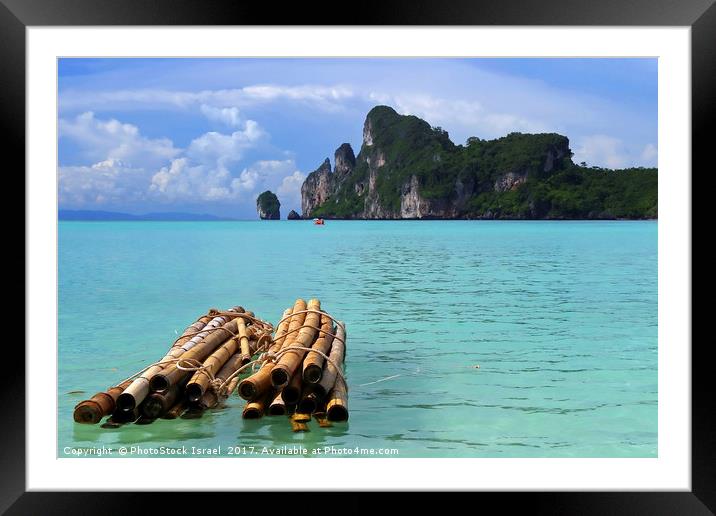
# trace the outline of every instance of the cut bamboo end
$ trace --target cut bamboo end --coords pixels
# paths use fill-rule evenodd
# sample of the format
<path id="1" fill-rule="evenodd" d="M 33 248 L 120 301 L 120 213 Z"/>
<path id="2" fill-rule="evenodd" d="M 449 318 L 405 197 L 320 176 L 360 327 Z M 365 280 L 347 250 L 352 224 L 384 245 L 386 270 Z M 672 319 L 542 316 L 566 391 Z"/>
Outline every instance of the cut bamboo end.
<path id="1" fill-rule="evenodd" d="M 150 390 L 154 392 L 161 392 L 166 390 L 170 385 L 170 381 L 168 377 L 169 373 L 176 370 L 176 367 L 172 364 L 166 368 L 161 372 L 152 377 L 150 381 Z"/>
<path id="2" fill-rule="evenodd" d="M 268 411 L 268 415 L 273 416 L 279 416 L 287 414 L 287 408 L 285 403 L 282 397 L 280 392 L 275 397 L 269 406 Z"/>
<path id="3" fill-rule="evenodd" d="M 318 401 L 317 397 L 315 393 L 311 392 L 303 396 L 301 400 L 298 405 L 297 410 L 300 413 L 313 414 L 316 410 L 318 405 Z"/>
<path id="4" fill-rule="evenodd" d="M 284 403 L 288 405 L 296 404 L 301 400 L 302 386 L 301 377 L 299 374 L 295 374 L 291 379 L 289 383 L 282 389 L 281 394 Z"/>
<path id="5" fill-rule="evenodd" d="M 347 421 L 349 417 L 348 409 L 346 405 L 340 400 L 332 400 L 327 407 L 327 420 L 334 422 L 340 422 Z"/>
<path id="6" fill-rule="evenodd" d="M 220 400 L 219 396 L 213 388 L 210 388 L 204 393 L 197 404 L 205 408 L 212 408 L 218 405 Z"/>
<path id="7" fill-rule="evenodd" d="M 303 373 L 303 379 L 308 383 L 314 384 L 319 382 L 321 379 L 323 370 L 322 366 L 315 364 L 309 364 L 304 367 Z"/>
<path id="8" fill-rule="evenodd" d="M 143 417 L 154 419 L 158 417 L 163 410 L 162 404 L 160 400 L 154 398 L 148 397 L 142 405 L 141 412 Z"/>
<path id="9" fill-rule="evenodd" d="M 271 372 L 271 382 L 273 387 L 278 389 L 285 387 L 288 383 L 290 378 L 290 374 L 286 366 L 278 365 L 274 366 Z"/>
<path id="10" fill-rule="evenodd" d="M 111 418 L 114 422 L 122 424 L 131 423 L 137 420 L 139 413 L 138 408 L 135 408 L 132 410 L 125 411 L 121 410 L 115 410 L 112 414 Z"/>
<path id="11" fill-rule="evenodd" d="M 136 408 L 138 405 L 134 396 L 130 394 L 121 393 L 117 400 L 116 405 L 119 410 L 126 411 L 130 411 Z"/>
<path id="12" fill-rule="evenodd" d="M 249 379 L 245 379 L 239 383 L 238 390 L 239 396 L 248 401 L 256 397 L 258 391 L 254 383 Z"/>
<path id="13" fill-rule="evenodd" d="M 193 384 L 188 384 L 185 391 L 185 395 L 190 402 L 195 403 L 201 399 L 204 394 L 204 386 L 198 383 L 191 383 Z"/>
<path id="14" fill-rule="evenodd" d="M 246 404 L 242 413 L 242 419 L 257 419 L 263 416 L 269 404 L 275 398 L 275 392 L 269 391 L 257 400 L 251 401 Z"/>
<path id="15" fill-rule="evenodd" d="M 242 419 L 258 419 L 262 417 L 264 411 L 264 407 L 263 403 L 257 402 L 248 402 L 244 408 L 242 414 Z"/>
<path id="16" fill-rule="evenodd" d="M 177 418 L 190 419 L 201 417 L 205 410 L 217 406 L 235 390 L 248 402 L 241 413 L 244 419 L 257 419 L 265 415 L 291 415 L 291 422 L 298 431 L 308 431 L 306 423 L 314 412 L 322 425 L 329 420 L 347 420 L 346 391 L 336 387 L 336 375 L 340 374 L 344 357 L 345 332 L 337 346 L 330 341 L 339 339 L 343 326 L 333 329 L 333 320 L 321 312 L 320 301 L 297 299 L 293 307 L 285 310 L 272 339 L 269 332 L 273 328 L 239 306 L 224 312 L 214 309 L 188 328 L 173 344 L 164 358 L 135 374 L 133 378 L 79 403 L 74 409 L 73 418 L 77 423 L 95 424 L 110 415 L 103 427 L 116 428 L 126 423 L 149 424 L 158 418 L 173 419 Z M 238 374 L 239 368 L 250 362 L 259 353 L 269 353 L 260 368 L 248 377 Z M 330 368 L 323 355 L 329 355 L 335 367 Z"/>
<path id="17" fill-rule="evenodd" d="M 312 393 L 314 393 L 317 399 L 320 400 L 325 400 L 326 397 L 328 392 L 325 388 L 321 383 L 316 383 L 318 384 L 311 384 L 310 388 Z"/>
<path id="18" fill-rule="evenodd" d="M 85 424 L 97 424 L 104 416 L 104 410 L 101 405 L 93 400 L 85 400 L 76 406 L 73 413 L 73 418 L 75 422 Z"/>
<path id="19" fill-rule="evenodd" d="M 147 418 L 155 419 L 163 415 L 172 407 L 178 396 L 179 386 L 174 386 L 163 393 L 152 393 L 147 397 L 140 407 L 142 415 Z"/>
<path id="20" fill-rule="evenodd" d="M 330 394 L 326 407 L 326 416 L 329 421 L 347 421 L 349 416 L 347 398 L 347 393 L 345 384 L 342 380 L 338 380 L 334 388 Z"/>
<path id="21" fill-rule="evenodd" d="M 85 424 L 96 424 L 104 417 L 111 414 L 115 411 L 117 399 L 121 392 L 132 382 L 128 380 L 117 386 L 111 387 L 106 391 L 95 394 L 91 399 L 80 402 L 75 408 L 73 414 L 73 418 L 75 422 Z"/>
<path id="22" fill-rule="evenodd" d="M 262 367 L 259 371 L 239 382 L 238 390 L 240 397 L 248 401 L 252 401 L 261 396 L 270 390 L 272 386 L 271 377 L 272 367 Z"/>

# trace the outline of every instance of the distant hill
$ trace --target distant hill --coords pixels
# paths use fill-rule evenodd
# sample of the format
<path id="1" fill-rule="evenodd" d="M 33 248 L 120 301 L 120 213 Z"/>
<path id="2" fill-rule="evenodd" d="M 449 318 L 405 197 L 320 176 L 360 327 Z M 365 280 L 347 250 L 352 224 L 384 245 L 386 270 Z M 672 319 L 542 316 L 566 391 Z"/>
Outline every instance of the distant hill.
<path id="1" fill-rule="evenodd" d="M 175 212 L 157 213 L 150 213 L 138 215 L 117 212 L 86 210 L 58 210 L 58 216 L 59 220 L 74 221 L 219 221 L 234 220 L 236 219 L 224 218 L 206 214 L 195 214 Z"/>
<path id="2" fill-rule="evenodd" d="M 613 170 L 574 164 L 568 138 L 558 134 L 529 134 L 515 133 L 493 140 L 470 137 L 464 145 L 455 145 L 444 130 L 414 116 L 401 115 L 388 106 L 378 106 L 369 111 L 364 124 L 362 146 L 357 156 L 346 142 L 336 150 L 334 169 L 328 157 L 317 170 L 308 175 L 301 188 L 303 218 L 319 217 L 349 219 L 656 219 L 658 210 L 657 196 L 658 176 L 657 168 L 636 168 Z"/>

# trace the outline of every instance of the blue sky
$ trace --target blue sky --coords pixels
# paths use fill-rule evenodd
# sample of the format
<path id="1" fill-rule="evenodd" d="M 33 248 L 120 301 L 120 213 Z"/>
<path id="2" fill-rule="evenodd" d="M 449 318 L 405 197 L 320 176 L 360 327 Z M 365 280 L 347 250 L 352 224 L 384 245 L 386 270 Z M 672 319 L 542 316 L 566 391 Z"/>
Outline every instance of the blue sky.
<path id="1" fill-rule="evenodd" d="M 470 136 L 496 138 L 511 132 L 557 132 L 569 137 L 575 161 L 607 167 L 657 166 L 657 59 L 421 59 L 63 59 L 59 60 L 59 208 L 122 211 L 132 213 L 175 211 L 213 214 L 238 218 L 256 218 L 255 199 L 266 188 L 278 193 L 283 218 L 291 208 L 300 212 L 300 186 L 304 178 L 345 141 L 359 152 L 364 116 L 373 105 L 386 104 L 405 114 L 413 114 L 447 130 L 455 143 L 463 143 Z"/>

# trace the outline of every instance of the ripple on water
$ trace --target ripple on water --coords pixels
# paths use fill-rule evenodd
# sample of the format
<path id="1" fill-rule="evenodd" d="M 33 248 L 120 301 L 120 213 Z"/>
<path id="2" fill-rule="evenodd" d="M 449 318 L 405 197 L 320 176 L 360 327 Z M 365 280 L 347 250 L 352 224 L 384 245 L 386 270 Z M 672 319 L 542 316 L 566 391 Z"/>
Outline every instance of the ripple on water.
<path id="1" fill-rule="evenodd" d="M 68 446 L 139 443 L 146 446 L 284 445 L 394 447 L 404 456 L 495 457 L 655 457 L 657 448 L 657 225 L 652 222 L 554 222 L 424 221 L 419 223 L 331 221 L 317 233 L 312 224 L 241 222 L 213 223 L 59 223 L 58 449 Z M 157 420 L 153 425 L 127 425 L 115 431 L 73 424 L 71 415 L 78 398 L 104 388 L 161 356 L 181 330 L 209 307 L 227 307 L 240 302 L 275 323 L 285 307 L 297 297 L 319 296 L 328 310 L 348 323 L 348 371 L 351 423 L 322 428 L 310 422 L 311 433 L 293 434 L 286 418 L 241 420 L 242 401 L 232 396 L 224 410 L 207 413 L 200 419 Z M 264 253 L 278 242 L 292 253 Z"/>

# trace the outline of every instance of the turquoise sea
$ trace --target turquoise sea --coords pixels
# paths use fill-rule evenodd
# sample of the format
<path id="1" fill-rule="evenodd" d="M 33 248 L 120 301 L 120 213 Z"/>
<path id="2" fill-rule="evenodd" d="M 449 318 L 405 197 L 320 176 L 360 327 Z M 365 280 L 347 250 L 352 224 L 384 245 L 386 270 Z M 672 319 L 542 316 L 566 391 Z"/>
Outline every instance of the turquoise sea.
<path id="1" fill-rule="evenodd" d="M 322 228 L 307 221 L 244 221 L 240 222 L 59 222 L 58 456 L 71 456 L 70 448 L 137 446 L 143 449 L 221 446 L 221 456 L 240 446 L 247 450 L 280 449 L 395 449 L 398 457 L 655 457 L 657 453 L 657 223 L 653 221 L 328 221 Z M 311 421 L 309 433 L 293 433 L 285 416 L 242 421 L 243 400 L 233 395 L 223 409 L 206 413 L 202 419 L 159 420 L 150 425 L 127 425 L 115 431 L 72 422 L 73 405 L 162 357 L 179 333 L 210 307 L 228 308 L 239 303 L 274 324 L 297 297 L 319 297 L 327 311 L 346 322 L 350 421 L 324 429 Z"/>

